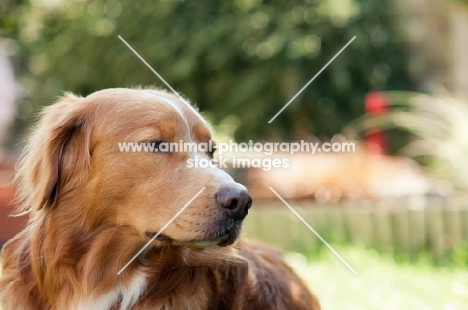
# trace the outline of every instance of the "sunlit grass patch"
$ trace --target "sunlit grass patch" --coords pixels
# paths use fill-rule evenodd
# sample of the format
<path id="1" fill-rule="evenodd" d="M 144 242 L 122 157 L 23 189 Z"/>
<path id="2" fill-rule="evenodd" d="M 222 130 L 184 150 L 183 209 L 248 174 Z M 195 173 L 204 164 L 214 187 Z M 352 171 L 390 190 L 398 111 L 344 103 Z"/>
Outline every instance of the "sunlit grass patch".
<path id="1" fill-rule="evenodd" d="M 468 304 L 468 271 L 459 267 L 446 268 L 436 267 L 424 261 L 416 263 L 397 263 L 392 257 L 384 257 L 374 251 L 348 247 L 337 247 L 336 249 L 344 258 L 359 273 L 355 275 L 332 254 L 325 249 L 323 253 L 308 260 L 304 255 L 296 253 L 290 253 L 286 255 L 287 261 L 307 282 L 319 298 L 323 309 L 344 309 L 351 310 L 384 309 L 452 310 L 465 309 Z"/>

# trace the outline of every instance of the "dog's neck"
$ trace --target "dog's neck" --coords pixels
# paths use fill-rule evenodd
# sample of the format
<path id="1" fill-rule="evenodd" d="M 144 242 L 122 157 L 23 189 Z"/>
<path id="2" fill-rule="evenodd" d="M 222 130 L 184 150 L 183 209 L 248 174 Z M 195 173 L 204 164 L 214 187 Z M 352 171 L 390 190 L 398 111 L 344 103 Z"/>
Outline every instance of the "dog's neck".
<path id="1" fill-rule="evenodd" d="M 127 227 L 119 226 L 104 226 L 93 229 L 84 226 L 73 217 L 73 211 L 64 217 L 62 212 L 51 212 L 45 216 L 36 216 L 37 223 L 30 225 L 32 231 L 28 232 L 30 243 L 31 268 L 41 295 L 47 297 L 47 303 L 59 308 L 63 305 L 76 305 L 76 309 L 86 309 L 91 301 L 105 309 L 125 309 L 132 306 L 144 294 L 155 296 L 163 296 L 169 300 L 172 293 L 183 291 L 190 295 L 197 296 L 196 291 L 201 285 L 196 282 L 206 279 L 205 275 L 218 266 L 238 265 L 244 263 L 235 246 L 223 248 L 213 247 L 195 252 L 183 246 L 160 247 L 150 246 L 119 274 L 117 274 L 147 241 Z"/>

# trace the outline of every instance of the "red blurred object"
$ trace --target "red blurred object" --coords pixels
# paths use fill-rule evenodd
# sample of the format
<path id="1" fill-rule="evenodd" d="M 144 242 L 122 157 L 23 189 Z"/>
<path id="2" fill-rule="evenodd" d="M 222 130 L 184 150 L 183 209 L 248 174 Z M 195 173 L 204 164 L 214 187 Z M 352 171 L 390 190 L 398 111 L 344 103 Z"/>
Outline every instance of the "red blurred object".
<path id="1" fill-rule="evenodd" d="M 383 133 L 379 127 L 367 129 L 366 134 L 365 144 L 366 150 L 369 154 L 380 155 L 386 154 L 387 148 L 387 141 L 386 136 L 384 132 Z M 365 97 L 365 110 L 367 114 L 373 115 L 377 115 L 384 114 L 388 108 L 387 99 L 381 92 L 369 92 Z"/>
<path id="2" fill-rule="evenodd" d="M 25 227 L 27 220 L 27 216 L 15 217 L 10 216 L 16 206 L 13 202 L 15 194 L 15 189 L 12 183 L 14 174 L 15 159 L 7 157 L 0 160 L 0 246 L 19 232 Z"/>

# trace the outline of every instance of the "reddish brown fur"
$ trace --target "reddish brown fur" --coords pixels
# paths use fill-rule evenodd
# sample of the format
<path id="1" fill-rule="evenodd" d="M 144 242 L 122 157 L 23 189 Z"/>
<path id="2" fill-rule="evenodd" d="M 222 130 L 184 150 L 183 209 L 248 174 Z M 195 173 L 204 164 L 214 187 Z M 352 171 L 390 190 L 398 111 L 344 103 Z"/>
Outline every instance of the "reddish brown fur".
<path id="1" fill-rule="evenodd" d="M 218 231 L 223 219 L 213 196 L 225 184 L 240 186 L 218 169 L 188 169 L 185 162 L 192 154 L 182 152 L 166 154 L 119 152 L 117 143 L 158 140 L 207 142 L 211 137 L 211 131 L 196 114 L 177 98 L 165 92 L 154 90 L 111 89 L 98 92 L 82 99 L 68 93 L 55 104 L 45 109 L 20 163 L 17 177 L 20 212 L 29 212 L 29 225 L 5 245 L 2 254 L 3 273 L 0 278 L 0 302 L 4 309 L 83 309 L 90 305 L 113 309 L 129 308 L 140 309 L 319 309 L 318 303 L 300 279 L 282 262 L 280 254 L 263 246 L 244 241 L 236 241 L 233 245 L 222 247 L 214 245 L 203 248 L 196 246 L 196 241 L 211 240 Z M 149 239 L 144 232 L 159 230 L 203 185 L 207 189 L 163 232 L 173 241 L 156 241 L 119 275 L 116 274 Z M 126 300 L 131 291 L 135 300 Z"/>

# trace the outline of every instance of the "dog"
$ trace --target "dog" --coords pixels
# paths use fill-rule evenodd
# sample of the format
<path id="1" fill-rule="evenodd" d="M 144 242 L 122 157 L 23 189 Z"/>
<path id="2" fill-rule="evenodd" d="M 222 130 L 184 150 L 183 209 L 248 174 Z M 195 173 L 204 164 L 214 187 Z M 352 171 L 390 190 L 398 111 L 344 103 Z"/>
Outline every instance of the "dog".
<path id="1" fill-rule="evenodd" d="M 246 188 L 232 179 L 225 171 L 211 166 L 201 169 L 187 168 L 187 159 L 197 157 L 210 159 L 214 152 L 186 151 L 122 152 L 117 145 L 121 142 L 152 143 L 157 146 L 165 142 L 180 142 L 208 143 L 212 138 L 211 130 L 196 110 L 181 98 L 162 90 L 117 88 L 98 91 L 84 98 L 66 92 L 56 103 L 45 108 L 19 162 L 16 176 L 18 213 L 28 213 L 29 219 L 25 229 L 4 245 L 1 258 L 0 301 L 4 310 L 55 309 L 174 309 L 178 310 L 235 309 L 320 309 L 319 303 L 303 282 L 282 260 L 281 253 L 260 244 L 238 238 L 242 223 L 252 203 Z M 174 217 L 190 201 L 183 212 Z M 148 243 L 148 247 L 136 255 Z"/>

